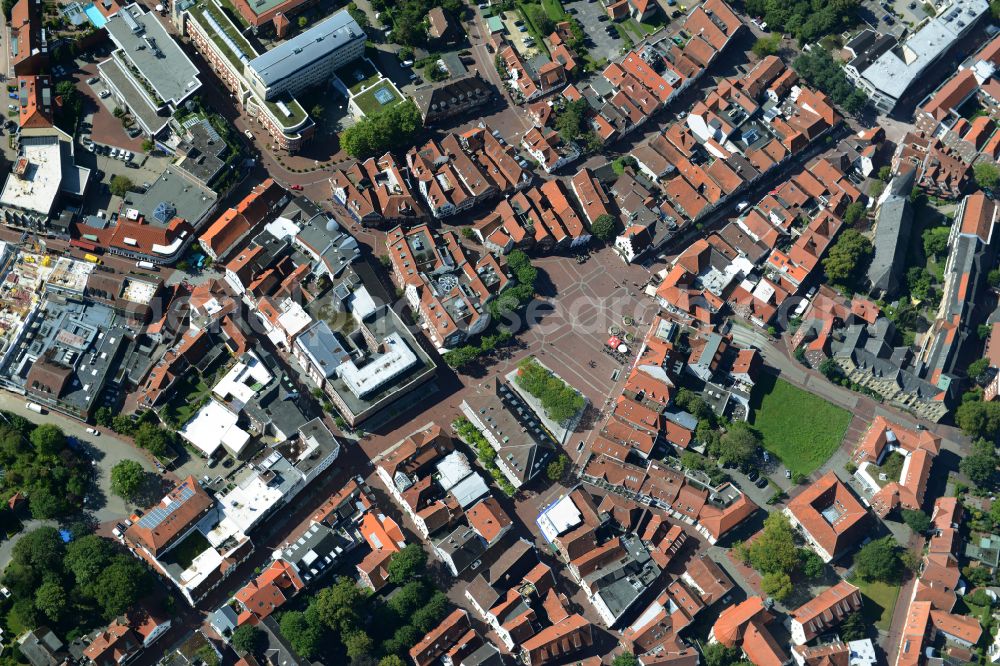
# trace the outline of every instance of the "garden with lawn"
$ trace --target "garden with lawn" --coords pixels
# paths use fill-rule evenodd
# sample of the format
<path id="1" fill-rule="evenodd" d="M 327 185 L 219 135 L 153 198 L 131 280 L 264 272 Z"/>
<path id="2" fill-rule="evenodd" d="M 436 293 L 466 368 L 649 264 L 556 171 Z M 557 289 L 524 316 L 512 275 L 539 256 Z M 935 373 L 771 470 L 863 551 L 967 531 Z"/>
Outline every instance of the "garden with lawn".
<path id="1" fill-rule="evenodd" d="M 859 579 L 850 581 L 860 589 L 863 601 L 862 613 L 866 624 L 873 625 L 881 631 L 888 631 L 890 625 L 900 589 L 900 585 L 875 581 L 869 582 Z"/>
<path id="2" fill-rule="evenodd" d="M 768 373 L 763 373 L 755 386 L 751 399 L 750 424 L 761 433 L 763 446 L 774 455 L 794 474 L 808 475 L 825 463 L 841 443 L 852 417 L 851 413 Z"/>

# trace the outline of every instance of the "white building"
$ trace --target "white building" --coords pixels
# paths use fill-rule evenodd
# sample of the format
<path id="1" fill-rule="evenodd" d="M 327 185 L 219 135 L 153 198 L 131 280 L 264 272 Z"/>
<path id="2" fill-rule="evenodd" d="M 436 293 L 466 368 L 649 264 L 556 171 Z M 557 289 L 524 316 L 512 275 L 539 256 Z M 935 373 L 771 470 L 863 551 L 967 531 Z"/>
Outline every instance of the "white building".
<path id="1" fill-rule="evenodd" d="M 128 108 L 146 134 L 154 137 L 165 128 L 177 107 L 201 88 L 196 67 L 167 32 L 157 15 L 148 12 L 134 3 L 123 8 L 108 18 L 105 28 L 117 48 L 108 59 L 98 65 L 102 82 L 113 95 L 119 105 Z"/>
<path id="2" fill-rule="evenodd" d="M 845 70 L 850 78 L 867 93 L 875 107 L 882 113 L 889 113 L 913 85 L 923 81 L 929 68 L 971 32 L 980 19 L 989 12 L 989 3 L 985 0 L 954 0 L 951 4 L 941 10 L 905 41 L 885 51 L 866 67 L 859 71 L 850 67 Z"/>

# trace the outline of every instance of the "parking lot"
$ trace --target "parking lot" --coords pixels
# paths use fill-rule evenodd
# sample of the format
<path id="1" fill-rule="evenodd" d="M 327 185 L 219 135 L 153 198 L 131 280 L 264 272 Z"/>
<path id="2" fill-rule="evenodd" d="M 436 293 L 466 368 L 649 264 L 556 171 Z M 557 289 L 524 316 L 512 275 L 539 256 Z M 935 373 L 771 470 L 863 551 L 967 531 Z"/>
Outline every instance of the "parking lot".
<path id="1" fill-rule="evenodd" d="M 871 27 L 879 31 L 900 38 L 909 30 L 913 29 L 919 22 L 924 20 L 927 16 L 922 3 L 915 0 L 865 0 L 858 9 L 859 16 Z"/>
<path id="2" fill-rule="evenodd" d="M 509 40 L 514 46 L 517 51 L 526 59 L 530 59 L 542 52 L 538 46 L 533 43 L 533 39 L 518 11 L 507 11 L 502 14 L 503 21 L 508 33 Z"/>
<path id="3" fill-rule="evenodd" d="M 596 60 L 606 59 L 610 60 L 620 55 L 624 42 L 619 36 L 614 27 L 614 23 L 608 19 L 605 8 L 601 2 L 585 0 L 575 0 L 571 2 L 564 3 L 564 8 L 573 15 L 582 25 L 587 36 L 586 45 L 592 57 Z"/>

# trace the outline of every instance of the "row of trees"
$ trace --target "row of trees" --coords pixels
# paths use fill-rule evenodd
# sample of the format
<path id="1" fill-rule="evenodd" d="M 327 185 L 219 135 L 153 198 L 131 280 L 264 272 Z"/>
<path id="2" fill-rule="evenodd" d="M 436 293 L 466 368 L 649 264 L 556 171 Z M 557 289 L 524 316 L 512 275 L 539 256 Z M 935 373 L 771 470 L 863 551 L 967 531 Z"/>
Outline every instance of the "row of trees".
<path id="1" fill-rule="evenodd" d="M 506 258 L 508 267 L 516 280 L 516 284 L 508 288 L 486 305 L 493 320 L 494 332 L 482 336 L 478 345 L 467 344 L 447 352 L 443 355 L 445 362 L 451 367 L 458 369 L 466 368 L 497 350 L 510 344 L 513 340 L 513 333 L 507 328 L 501 326 L 501 321 L 506 314 L 520 310 L 534 298 L 538 274 L 527 255 L 522 250 L 514 250 Z"/>
<path id="2" fill-rule="evenodd" d="M 536 359 L 530 357 L 521 361 L 518 365 L 518 372 L 515 380 L 519 386 L 539 400 L 548 417 L 559 423 L 565 423 L 581 411 L 585 404 L 585 400 L 581 394 L 538 363 Z"/>
<path id="3" fill-rule="evenodd" d="M 516 493 L 516 489 L 506 478 L 495 462 L 497 453 L 482 434 L 471 422 L 464 418 L 458 418 L 451 425 L 460 438 L 473 448 L 481 465 L 490 473 L 494 480 L 507 496 L 513 497 Z"/>
<path id="4" fill-rule="evenodd" d="M 407 100 L 367 116 L 340 134 L 340 145 L 347 153 L 356 158 L 362 159 L 381 154 L 391 149 L 411 145 L 415 136 L 422 130 L 423 124 L 419 110 L 411 100 Z"/>
<path id="5" fill-rule="evenodd" d="M 43 527 L 26 534 L 14 545 L 12 559 L 3 575 L 3 583 L 11 592 L 6 626 L 17 632 L 47 625 L 70 640 L 103 622 L 107 622 L 122 614 L 147 595 L 151 588 L 150 574 L 139 562 L 125 553 L 115 542 L 92 534 L 80 537 L 65 544 L 56 528 Z"/>
<path id="6" fill-rule="evenodd" d="M 176 434 L 158 424 L 156 415 L 151 411 L 144 412 L 137 419 L 121 414 L 115 415 L 106 407 L 102 407 L 95 412 L 95 422 L 99 425 L 110 428 L 116 433 L 132 437 L 137 446 L 146 450 L 158 458 L 167 458 L 173 454 L 173 446 L 179 443 Z"/>
<path id="7" fill-rule="evenodd" d="M 424 580 L 427 562 L 426 554 L 419 544 L 410 544 L 391 558 L 388 568 L 389 581 L 402 586 L 386 602 L 382 597 L 371 596 L 346 576 L 308 599 L 302 610 L 290 610 L 283 613 L 279 620 L 280 633 L 303 658 L 312 659 L 324 656 L 332 662 L 342 663 L 344 653 L 352 662 L 366 659 L 379 661 L 380 666 L 402 666 L 404 654 L 443 619 L 452 608 L 447 596 Z M 240 647 L 251 649 L 260 643 L 251 632 L 243 632 L 239 637 Z"/>

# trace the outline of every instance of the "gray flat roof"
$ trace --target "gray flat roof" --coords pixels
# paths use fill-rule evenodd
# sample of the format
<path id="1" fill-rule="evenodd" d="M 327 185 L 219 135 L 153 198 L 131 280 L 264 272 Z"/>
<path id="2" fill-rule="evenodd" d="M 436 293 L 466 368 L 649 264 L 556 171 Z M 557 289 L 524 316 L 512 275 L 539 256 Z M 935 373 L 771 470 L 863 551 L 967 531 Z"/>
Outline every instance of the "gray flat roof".
<path id="1" fill-rule="evenodd" d="M 250 61 L 248 65 L 260 78 L 267 87 L 286 78 L 318 59 L 352 42 L 365 39 L 365 33 L 345 9 L 338 12 L 306 31 Z"/>
<path id="2" fill-rule="evenodd" d="M 860 74 L 877 89 L 898 100 L 928 66 L 952 47 L 989 8 L 987 0 L 955 0 L 942 13 L 932 19 L 903 43 L 885 52 Z"/>
<path id="3" fill-rule="evenodd" d="M 217 193 L 178 173 L 176 167 L 171 166 L 167 168 L 145 193 L 127 192 L 123 202 L 123 211 L 133 207 L 150 223 L 157 223 L 154 213 L 160 203 L 170 204 L 175 211 L 176 216 L 180 217 L 197 227 L 202 218 L 214 209 L 218 197 Z M 170 220 L 166 219 L 162 224 L 167 225 Z"/>
<path id="4" fill-rule="evenodd" d="M 126 75 L 121 66 L 113 57 L 98 64 L 98 69 L 104 79 L 111 82 L 127 101 L 129 108 L 145 130 L 152 134 L 158 133 L 169 121 L 168 117 L 158 115 L 156 107 L 152 105 L 148 96 L 134 84 L 130 78 Z"/>
<path id="5" fill-rule="evenodd" d="M 146 12 L 138 5 L 134 3 L 125 7 L 108 19 L 105 28 L 122 53 L 135 67 L 138 72 L 153 88 L 163 101 L 176 105 L 196 91 L 201 85 L 196 67 L 167 32 L 155 14 Z"/>

